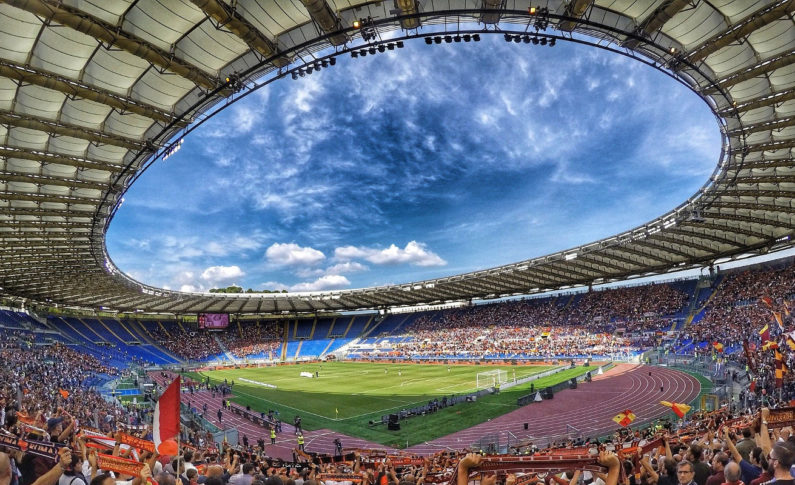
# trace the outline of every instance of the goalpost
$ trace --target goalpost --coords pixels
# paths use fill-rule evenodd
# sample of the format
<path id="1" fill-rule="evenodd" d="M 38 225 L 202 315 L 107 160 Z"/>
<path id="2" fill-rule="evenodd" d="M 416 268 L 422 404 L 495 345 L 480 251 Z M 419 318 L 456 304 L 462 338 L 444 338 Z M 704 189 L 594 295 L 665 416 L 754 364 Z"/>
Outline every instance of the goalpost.
<path id="1" fill-rule="evenodd" d="M 491 370 L 477 373 L 476 378 L 476 388 L 478 389 L 492 387 L 497 387 L 497 386 L 508 382 L 508 375 L 506 370 L 502 369 L 498 369 L 496 370 Z"/>

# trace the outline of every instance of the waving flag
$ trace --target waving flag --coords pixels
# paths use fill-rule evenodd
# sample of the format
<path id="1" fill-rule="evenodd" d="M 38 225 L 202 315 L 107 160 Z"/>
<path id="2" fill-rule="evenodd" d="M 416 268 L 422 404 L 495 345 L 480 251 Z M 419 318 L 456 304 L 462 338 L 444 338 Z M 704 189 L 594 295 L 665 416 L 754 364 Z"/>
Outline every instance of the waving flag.
<path id="1" fill-rule="evenodd" d="M 760 298 L 761 301 L 767 305 L 767 306 L 772 308 L 773 299 L 768 296 L 764 296 Z"/>
<path id="2" fill-rule="evenodd" d="M 724 347 L 722 343 L 718 342 L 713 342 L 713 344 L 712 344 L 716 351 L 719 352 L 719 353 L 724 351 Z"/>
<path id="3" fill-rule="evenodd" d="M 634 421 L 636 417 L 631 410 L 627 409 L 617 415 L 612 419 L 618 424 L 623 427 L 626 427 Z"/>
<path id="4" fill-rule="evenodd" d="M 169 386 L 159 399 L 155 407 L 153 423 L 153 439 L 156 449 L 160 450 L 160 444 L 172 439 L 179 434 L 180 428 L 180 388 L 181 380 L 179 375 Z"/>
<path id="5" fill-rule="evenodd" d="M 760 336 L 762 345 L 763 345 L 767 342 L 770 341 L 770 334 L 769 325 L 765 323 L 765 326 L 758 332 Z"/>
<path id="6" fill-rule="evenodd" d="M 680 418 L 683 418 L 687 412 L 691 409 L 691 406 L 681 403 L 674 403 L 666 401 L 659 402 L 666 407 L 670 407 L 675 414 Z"/>

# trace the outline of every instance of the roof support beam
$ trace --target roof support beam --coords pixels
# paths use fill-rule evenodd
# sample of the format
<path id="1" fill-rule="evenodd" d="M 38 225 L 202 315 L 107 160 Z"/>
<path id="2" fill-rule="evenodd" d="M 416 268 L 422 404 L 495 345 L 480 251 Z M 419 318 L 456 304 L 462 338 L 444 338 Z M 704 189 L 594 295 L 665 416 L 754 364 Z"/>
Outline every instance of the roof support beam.
<path id="1" fill-rule="evenodd" d="M 655 241 L 649 240 L 648 238 L 646 239 L 633 242 L 640 246 L 647 247 L 653 250 L 656 250 L 663 253 L 666 253 L 688 259 L 695 256 L 685 252 L 668 247 Z"/>
<path id="2" fill-rule="evenodd" d="M 29 174 L 22 175 L 18 173 L 7 172 L 0 170 L 0 181 L 11 182 L 16 182 L 31 183 L 39 185 L 49 185 L 62 186 L 77 189 L 81 188 L 86 189 L 90 189 L 102 191 L 108 189 L 108 185 L 100 183 L 71 179 L 63 179 L 54 177 Z"/>
<path id="3" fill-rule="evenodd" d="M 337 31 L 341 30 L 341 21 L 330 6 L 326 0 L 301 0 L 304 6 L 317 26 L 326 34 L 331 34 Z M 329 41 L 332 45 L 337 46 L 345 44 L 348 40 L 347 36 L 340 32 L 329 37 Z M 404 7 L 409 8 L 409 5 L 402 5 L 405 4 L 414 3 L 414 0 L 400 0 L 398 6 L 404 14 L 416 13 L 416 5 L 413 13 L 402 9 Z M 404 28 L 416 28 L 416 26 L 412 27 L 408 27 L 404 26 Z M 418 18 L 413 21 L 419 23 Z"/>
<path id="4" fill-rule="evenodd" d="M 740 234 L 750 238 L 765 239 L 769 239 L 771 236 L 744 228 L 727 226 L 725 225 L 707 222 L 697 222 L 685 221 L 680 224 L 704 229 L 730 234 Z M 748 244 L 742 243 L 741 247 Z M 712 219 L 717 219 L 713 217 Z"/>
<path id="5" fill-rule="evenodd" d="M 96 205 L 100 203 L 102 199 L 89 197 L 71 196 L 62 196 L 48 195 L 36 193 L 24 192 L 16 192 L 0 191 L 0 200 L 25 200 L 37 202 L 50 202 L 76 204 L 87 204 Z"/>
<path id="6" fill-rule="evenodd" d="M 574 0 L 567 5 L 563 13 L 564 16 L 574 19 L 582 18 L 586 11 L 592 4 L 594 0 Z M 568 19 L 560 22 L 558 26 L 559 30 L 567 32 L 572 32 L 578 23 L 574 20 L 568 20 Z"/>
<path id="7" fill-rule="evenodd" d="M 4 2 L 38 16 L 44 21 L 51 21 L 68 27 L 94 38 L 110 47 L 118 48 L 147 61 L 161 69 L 170 71 L 192 81 L 206 90 L 214 90 L 218 85 L 218 81 L 195 66 L 183 60 L 176 58 L 172 54 L 120 29 L 115 26 L 72 7 L 59 3 L 55 3 L 51 0 L 3 0 Z"/>
<path id="8" fill-rule="evenodd" d="M 739 166 L 735 169 L 730 168 L 729 171 L 736 172 L 739 170 L 753 170 L 757 169 L 761 170 L 781 168 L 789 168 L 795 166 L 795 159 L 789 158 L 782 159 L 779 159 L 744 161 L 741 167 Z"/>
<path id="9" fill-rule="evenodd" d="M 724 116 L 729 116 L 736 112 L 745 112 L 762 107 L 770 106 L 785 102 L 790 100 L 795 99 L 795 89 L 791 88 L 786 90 L 764 95 L 759 97 L 744 101 L 734 106 L 722 109 L 718 112 Z"/>
<path id="10" fill-rule="evenodd" d="M 724 90 L 749 79 L 761 76 L 778 69 L 795 63 L 795 53 L 790 53 L 773 58 L 765 60 L 758 64 L 741 69 L 732 73 L 717 81 L 717 85 Z M 712 85 L 705 88 L 705 93 L 712 93 L 717 92 Z"/>
<path id="11" fill-rule="evenodd" d="M 137 151 L 142 149 L 146 146 L 143 142 L 118 135 L 110 134 L 77 125 L 66 124 L 30 115 L 24 115 L 4 110 L 0 110 L 0 124 L 36 130 L 55 135 L 66 136 L 81 139 L 100 144 L 107 144 Z"/>
<path id="12" fill-rule="evenodd" d="M 714 219 L 734 221 L 752 223 L 775 228 L 783 228 L 791 230 L 795 230 L 795 225 L 791 224 L 787 222 L 768 219 L 734 214 L 708 212 L 703 214 L 706 217 Z M 769 238 L 773 235 L 765 235 L 764 238 Z"/>
<path id="13" fill-rule="evenodd" d="M 620 273 L 624 273 L 630 271 L 630 268 L 622 267 L 615 264 L 609 261 L 603 260 L 608 258 L 598 258 L 599 255 L 589 253 L 580 255 L 577 259 L 585 262 L 590 263 L 596 266 L 604 266 L 612 269 Z"/>
<path id="14" fill-rule="evenodd" d="M 278 53 L 278 49 L 276 45 L 266 37 L 252 24 L 239 14 L 238 14 L 234 8 L 218 0 L 189 0 L 196 6 L 225 28 L 230 31 L 244 41 L 251 49 L 268 58 Z M 270 61 L 275 67 L 282 67 L 288 65 L 290 61 L 287 57 L 281 56 Z"/>
<path id="15" fill-rule="evenodd" d="M 790 138 L 790 139 L 781 140 L 777 141 L 763 142 L 754 144 L 746 145 L 744 148 L 748 153 L 762 151 L 775 151 L 781 149 L 787 149 L 795 147 L 795 139 Z"/>
<path id="16" fill-rule="evenodd" d="M 736 241 L 710 234 L 691 231 L 683 229 L 669 229 L 664 232 L 697 239 L 704 239 L 719 243 L 736 247 L 741 247 L 741 244 Z M 694 223 L 691 227 L 695 229 L 699 226 Z"/>
<path id="17" fill-rule="evenodd" d="M 130 112 L 166 124 L 173 121 L 177 118 L 166 111 L 139 101 L 124 97 L 103 89 L 90 86 L 47 71 L 18 65 L 4 59 L 0 59 L 0 76 L 6 77 L 22 83 L 31 84 L 60 92 L 70 96 L 82 98 L 117 109 L 121 112 Z M 181 127 L 187 124 L 182 120 Z"/>
<path id="18" fill-rule="evenodd" d="M 750 203 L 728 202 L 717 202 L 712 204 L 711 208 L 723 208 L 754 211 L 779 212 L 783 212 L 789 214 L 795 214 L 795 207 L 791 206 L 768 204 Z"/>
<path id="19" fill-rule="evenodd" d="M 650 236 L 649 239 L 657 240 L 676 245 L 704 252 L 710 254 L 716 252 L 714 248 L 697 243 L 683 240 L 668 236 L 663 233 L 657 233 Z"/>
<path id="20" fill-rule="evenodd" d="M 47 152 L 40 151 L 27 148 L 11 146 L 0 146 L 0 157 L 5 158 L 14 158 L 41 162 L 45 164 L 49 163 L 65 165 L 80 168 L 108 171 L 112 173 L 123 170 L 124 166 L 117 164 L 95 160 L 90 160 L 73 156 Z"/>
<path id="21" fill-rule="evenodd" d="M 688 62 L 695 63 L 706 58 L 711 54 L 735 42 L 742 42 L 744 38 L 753 32 L 790 13 L 795 10 L 795 0 L 780 0 L 772 5 L 767 6 L 757 11 L 729 28 L 729 30 L 719 33 L 693 49 L 687 57 Z"/>
<path id="22" fill-rule="evenodd" d="M 635 255 L 641 258 L 646 258 L 655 260 L 665 264 L 671 263 L 671 261 L 669 260 L 653 254 L 641 251 L 635 248 L 631 248 L 622 244 L 621 246 L 615 246 L 608 249 L 612 250 L 622 252 L 630 254 Z M 639 266 L 648 266 L 648 264 L 642 264 Z"/>
<path id="23" fill-rule="evenodd" d="M 689 0 L 667 0 L 662 3 L 647 17 L 643 20 L 637 28 L 635 33 L 644 37 L 651 37 L 651 35 L 659 30 L 675 15 L 687 5 L 690 3 Z M 632 37 L 622 44 L 629 48 L 635 48 L 640 42 Z"/>
<path id="24" fill-rule="evenodd" d="M 749 134 L 764 131 L 770 131 L 782 129 L 791 126 L 795 126 L 795 116 L 782 119 L 774 120 L 769 120 L 754 124 L 745 126 L 734 130 L 728 131 L 727 134 L 731 136 L 732 135 Z"/>

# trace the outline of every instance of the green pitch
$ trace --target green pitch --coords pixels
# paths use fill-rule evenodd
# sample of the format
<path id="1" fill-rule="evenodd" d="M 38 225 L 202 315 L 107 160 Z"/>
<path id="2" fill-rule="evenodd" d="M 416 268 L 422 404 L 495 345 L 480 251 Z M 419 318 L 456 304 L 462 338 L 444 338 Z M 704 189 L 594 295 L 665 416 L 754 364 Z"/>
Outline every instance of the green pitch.
<path id="1" fill-rule="evenodd" d="M 191 375 L 194 379 L 209 378 L 214 383 L 234 380 L 234 401 L 258 411 L 278 410 L 284 422 L 291 423 L 295 414 L 302 415 L 304 429 L 326 428 L 389 445 L 409 445 L 438 437 L 466 428 L 516 409 L 516 398 L 529 392 L 530 382 L 481 399 L 474 403 L 463 403 L 427 416 L 414 417 L 401 422 L 401 432 L 387 431 L 386 426 L 380 424 L 382 415 L 422 405 L 435 398 L 469 393 L 476 389 L 476 374 L 490 370 L 505 369 L 509 381 L 550 370 L 551 366 L 503 366 L 343 363 L 319 363 L 203 372 Z M 537 388 L 551 385 L 593 369 L 581 367 L 564 371 L 532 382 Z M 318 378 L 301 377 L 301 372 L 318 373 Z"/>

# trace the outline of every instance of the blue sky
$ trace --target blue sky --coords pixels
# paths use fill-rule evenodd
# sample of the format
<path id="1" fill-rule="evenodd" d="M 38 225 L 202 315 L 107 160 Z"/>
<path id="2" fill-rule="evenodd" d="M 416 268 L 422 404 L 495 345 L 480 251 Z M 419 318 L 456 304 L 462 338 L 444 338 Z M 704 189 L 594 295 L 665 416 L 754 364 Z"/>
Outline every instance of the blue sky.
<path id="1" fill-rule="evenodd" d="M 108 251 L 118 267 L 140 282 L 178 290 L 197 291 L 234 284 L 247 288 L 304 291 L 351 288 L 411 281 L 476 270 L 550 253 L 629 229 L 667 211 L 695 192 L 711 174 L 721 150 L 717 124 L 705 104 L 686 88 L 643 64 L 596 49 L 559 42 L 554 48 L 506 42 L 496 34 L 476 43 L 425 45 L 424 41 L 407 42 L 404 49 L 356 59 L 340 55 L 336 66 L 294 81 L 287 78 L 260 90 L 213 118 L 186 138 L 182 149 L 166 161 L 157 161 L 128 192 L 107 234 Z"/>

